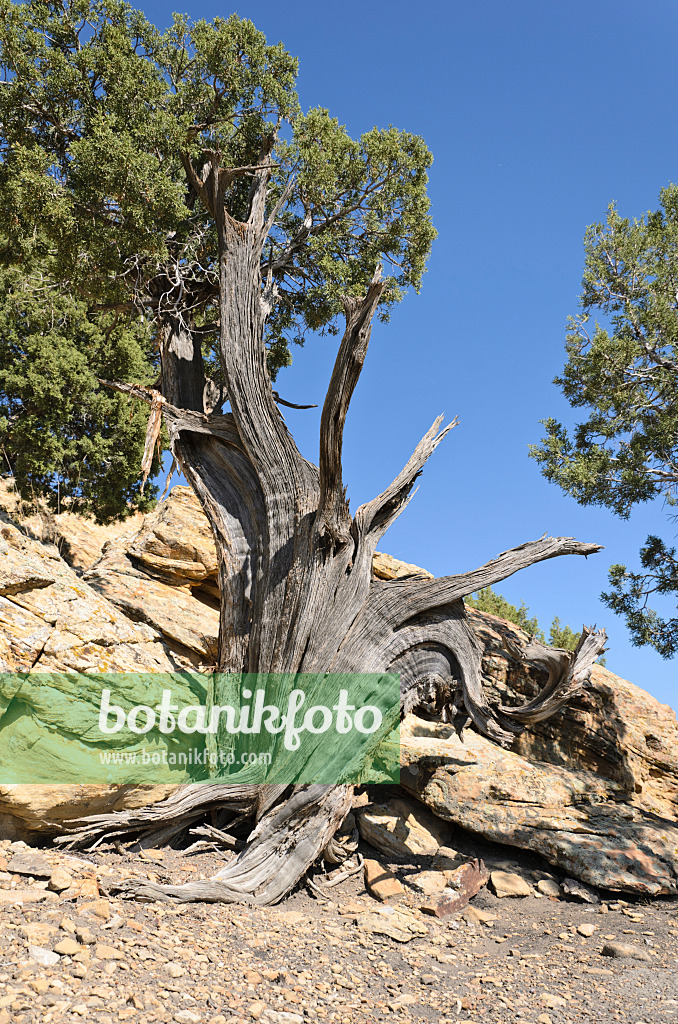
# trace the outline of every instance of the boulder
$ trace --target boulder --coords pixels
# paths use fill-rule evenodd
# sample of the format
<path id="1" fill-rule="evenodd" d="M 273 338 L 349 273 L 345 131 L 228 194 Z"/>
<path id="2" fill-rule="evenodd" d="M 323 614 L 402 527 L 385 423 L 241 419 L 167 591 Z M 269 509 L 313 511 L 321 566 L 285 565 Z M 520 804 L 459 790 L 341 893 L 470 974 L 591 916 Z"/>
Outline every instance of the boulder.
<path id="1" fill-rule="evenodd" d="M 361 837 L 391 861 L 400 862 L 408 862 L 417 857 L 434 855 L 450 835 L 450 828 L 425 810 L 415 802 L 404 799 L 393 799 L 384 805 L 372 805 L 358 813 L 358 825 Z"/>
<path id="2" fill-rule="evenodd" d="M 187 487 L 175 487 L 167 500 L 145 518 L 139 531 L 131 539 L 126 535 L 110 542 L 99 560 L 84 577 L 91 588 L 131 620 L 146 623 L 162 639 L 187 660 L 204 666 L 216 664 L 219 626 L 219 614 L 216 551 L 209 525 L 192 491 Z"/>
<path id="3" fill-rule="evenodd" d="M 626 790 L 622 784 L 591 771 L 550 764 L 500 748 L 479 734 L 466 730 L 463 743 L 454 735 L 442 738 L 436 734 L 436 727 L 409 717 L 401 730 L 401 785 L 438 816 L 490 840 L 537 852 L 563 872 L 596 887 L 647 895 L 678 893 L 678 828 L 675 822 L 663 819 L 625 800 Z"/>
<path id="4" fill-rule="evenodd" d="M 60 556 L 55 545 L 38 541 L 0 510 L 0 810 L 0 837 L 28 839 L 40 832 L 54 833 L 64 822 L 87 814 L 140 806 L 164 799 L 187 774 L 183 771 L 163 779 L 153 778 L 153 785 L 140 785 L 138 776 L 125 785 L 96 784 L 97 774 L 82 777 L 82 758 L 90 753 L 82 720 L 91 723 L 93 710 L 99 706 L 101 687 L 92 673 L 172 673 L 194 667 L 194 663 L 170 646 L 158 632 L 125 616 L 91 587 Z M 133 689 L 128 694 L 131 704 L 148 702 L 147 688 Z M 203 693 L 192 697 L 187 703 L 201 701 Z M 163 686 L 158 675 L 158 700 Z M 60 780 L 58 785 L 49 784 L 50 779 Z"/>

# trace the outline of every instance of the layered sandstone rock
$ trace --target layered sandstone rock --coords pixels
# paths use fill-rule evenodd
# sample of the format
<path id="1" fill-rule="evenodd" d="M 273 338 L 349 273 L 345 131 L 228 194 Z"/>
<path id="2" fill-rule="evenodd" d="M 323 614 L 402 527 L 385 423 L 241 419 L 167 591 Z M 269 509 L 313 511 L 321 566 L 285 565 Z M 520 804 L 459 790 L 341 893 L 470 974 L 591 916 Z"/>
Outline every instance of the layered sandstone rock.
<path id="1" fill-rule="evenodd" d="M 626 790 L 621 784 L 592 771 L 552 764 L 502 749 L 477 733 L 465 731 L 463 743 L 456 735 L 441 737 L 433 726 L 410 717 L 403 727 L 401 738 L 401 785 L 436 815 L 486 839 L 537 852 L 564 873 L 601 888 L 650 895 L 672 894 L 678 891 L 678 828 L 674 821 L 662 818 L 626 800 Z"/>
<path id="2" fill-rule="evenodd" d="M 0 494 L 0 698 L 0 832 L 15 837 L 41 830 L 54 831 L 64 819 L 160 799 L 167 791 L 165 782 L 153 789 L 72 783 L 61 787 L 9 784 L 10 773 L 38 764 L 46 777 L 89 749 L 86 721 L 91 721 L 101 685 L 91 678 L 98 673 L 172 673 L 208 669 L 216 660 L 219 621 L 216 554 L 207 522 L 190 488 L 178 487 L 152 514 L 105 529 L 69 514 L 33 520 Z M 678 730 L 674 713 L 642 690 L 596 666 L 589 690 L 555 717 L 525 732 L 507 753 L 469 730 L 462 745 L 447 727 L 416 723 L 403 742 L 404 786 L 438 816 L 492 839 L 535 850 L 568 873 L 599 886 L 649 893 L 675 891 L 677 874 Z M 492 700 L 513 705 L 533 697 L 545 680 L 544 671 L 520 654 L 527 638 L 518 628 L 495 617 L 471 611 L 473 625 L 484 650 L 484 681 Z M 381 580 L 428 574 L 420 568 L 377 553 L 373 571 Z M 185 702 L 205 700 L 196 681 L 187 683 Z M 128 703 L 150 703 L 149 695 L 132 689 L 126 696 Z M 67 674 L 47 681 L 35 678 L 46 673 Z M 134 736 L 121 737 L 131 750 Z"/>
<path id="3" fill-rule="evenodd" d="M 87 730 L 96 718 L 102 688 L 94 673 L 152 673 L 158 677 L 158 700 L 162 686 L 162 673 L 175 673 L 195 665 L 151 627 L 133 621 L 99 594 L 62 559 L 55 544 L 39 542 L 0 511 L 0 834 L 7 838 L 30 838 L 31 833 L 55 831 L 63 821 L 90 813 L 140 805 L 164 798 L 186 775 L 185 770 L 168 772 L 165 784 L 141 787 L 137 771 L 129 785 L 92 785 L 102 773 L 100 764 L 88 760 L 99 755 L 88 743 Z M 140 682 L 135 690 L 133 674 L 128 706 L 148 702 L 147 688 Z M 140 738 L 129 735 L 114 738 L 132 750 Z M 186 701 L 202 702 L 205 691 L 190 697 L 187 689 Z M 49 784 L 50 779 L 60 780 L 57 786 Z"/>
<path id="4" fill-rule="evenodd" d="M 78 572 L 83 572 L 90 568 L 99 558 L 105 545 L 110 541 L 124 535 L 131 537 L 138 531 L 144 519 L 142 513 L 137 513 L 121 521 L 106 525 L 97 524 L 94 520 L 69 512 L 53 513 L 44 502 L 39 501 L 30 506 L 21 500 L 11 482 L 6 479 L 0 479 L 0 509 L 9 515 L 25 534 L 44 545 L 53 546 L 65 561 Z"/>

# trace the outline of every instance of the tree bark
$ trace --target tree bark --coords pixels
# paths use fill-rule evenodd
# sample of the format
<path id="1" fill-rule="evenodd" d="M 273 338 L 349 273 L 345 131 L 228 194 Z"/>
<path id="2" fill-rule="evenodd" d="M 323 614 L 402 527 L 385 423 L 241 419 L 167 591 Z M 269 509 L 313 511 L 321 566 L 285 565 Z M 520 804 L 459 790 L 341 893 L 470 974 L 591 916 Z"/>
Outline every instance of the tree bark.
<path id="1" fill-rule="evenodd" d="M 161 342 L 163 406 L 173 453 L 209 518 L 217 545 L 221 599 L 219 671 L 213 702 L 232 703 L 232 679 L 242 673 L 399 673 L 401 682 L 400 714 L 438 715 L 461 729 L 468 723 L 505 746 L 526 724 L 553 713 L 582 688 L 605 641 L 605 632 L 585 631 L 577 652 L 540 653 L 549 663 L 549 681 L 542 694 L 523 708 L 492 708 L 485 699 L 481 682 L 481 649 L 469 625 L 462 598 L 533 563 L 562 554 L 590 554 L 600 546 L 547 536 L 506 552 L 474 571 L 433 580 L 414 578 L 385 582 L 372 577 L 372 557 L 383 534 L 406 506 L 423 465 L 452 427 L 437 419 L 392 484 L 351 516 L 342 479 L 342 436 L 349 403 L 367 353 L 373 317 L 384 289 L 378 270 L 364 296 L 345 299 L 346 325 L 322 412 L 318 469 L 301 456 L 277 407 L 266 366 L 264 327 L 276 291 L 272 274 L 261 281 L 261 254 L 268 227 L 265 217 L 266 152 L 253 180 L 248 221 L 235 222 L 224 209 L 224 175 L 217 165 L 194 186 L 214 216 L 220 240 L 220 352 L 230 411 L 210 413 L 198 333 L 178 314 L 164 320 Z M 113 835 L 133 835 L 145 842 L 164 840 L 215 806 L 257 822 L 245 849 L 211 880 L 180 886 L 128 883 L 125 894 L 162 899 L 276 902 L 288 892 L 327 846 L 351 806 L 351 785 L 260 786 L 245 775 L 242 783 L 184 787 L 163 803 L 145 810 L 88 820 L 69 842 L 88 845 Z M 148 401 L 143 389 L 121 386 Z M 229 737 L 218 733 L 217 744 L 226 744 Z"/>

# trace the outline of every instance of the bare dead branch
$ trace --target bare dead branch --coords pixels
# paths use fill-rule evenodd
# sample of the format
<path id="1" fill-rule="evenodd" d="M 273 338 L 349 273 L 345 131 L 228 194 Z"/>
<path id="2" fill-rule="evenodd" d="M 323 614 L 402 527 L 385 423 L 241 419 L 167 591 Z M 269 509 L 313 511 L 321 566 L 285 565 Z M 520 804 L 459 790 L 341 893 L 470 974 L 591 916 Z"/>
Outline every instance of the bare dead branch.
<path id="1" fill-rule="evenodd" d="M 425 463 L 450 430 L 459 423 L 456 418 L 441 431 L 439 429 L 444 417 L 440 416 L 434 422 L 432 426 L 419 443 L 406 465 L 396 479 L 378 496 L 358 509 L 355 517 L 356 525 L 362 534 L 372 534 L 374 548 L 389 527 L 407 506 L 414 483 L 421 473 Z"/>
<path id="2" fill-rule="evenodd" d="M 437 578 L 430 581 L 391 581 L 382 585 L 392 589 L 402 603 L 402 612 L 405 617 L 414 616 L 433 607 L 444 605 L 499 582 L 518 571 L 538 562 L 563 555 L 572 554 L 587 556 L 603 549 L 602 545 L 580 542 L 570 537 L 550 537 L 545 535 L 537 540 L 528 542 L 500 554 L 494 559 L 477 569 L 466 573 Z"/>
<path id="3" fill-rule="evenodd" d="M 339 348 L 323 408 L 320 429 L 320 457 L 319 461 L 320 497 L 316 525 L 319 536 L 328 536 L 333 543 L 346 543 L 350 536 L 351 519 L 342 478 L 342 449 L 345 420 L 350 401 L 364 363 L 371 334 L 371 323 L 385 286 L 381 279 L 381 267 L 378 267 L 366 294 L 363 299 L 345 298 L 346 329 Z"/>

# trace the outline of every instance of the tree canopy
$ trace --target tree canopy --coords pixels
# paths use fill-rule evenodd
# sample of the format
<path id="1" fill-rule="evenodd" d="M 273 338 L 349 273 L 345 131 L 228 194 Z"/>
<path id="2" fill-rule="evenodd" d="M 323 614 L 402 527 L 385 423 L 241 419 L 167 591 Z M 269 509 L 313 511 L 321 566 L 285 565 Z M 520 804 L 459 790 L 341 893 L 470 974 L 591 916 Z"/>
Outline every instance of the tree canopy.
<path id="1" fill-rule="evenodd" d="M 609 206 L 606 222 L 592 225 L 585 234 L 585 263 L 580 313 L 569 320 L 566 367 L 556 381 L 573 408 L 587 410 L 587 416 L 570 431 L 554 419 L 545 420 L 547 435 L 532 451 L 547 479 L 556 482 L 582 505 L 595 504 L 607 507 L 625 520 L 637 504 L 660 499 L 669 510 L 678 503 L 678 186 L 670 185 L 660 193 L 661 208 L 636 221 L 621 217 L 614 205 Z M 678 562 L 675 549 L 657 536 L 649 536 L 640 553 L 641 571 L 632 571 L 622 564 L 610 567 L 610 591 L 601 596 L 608 606 L 625 617 L 635 645 L 652 645 L 665 658 L 678 652 L 678 617 L 664 618 L 649 606 L 654 596 L 678 595 Z"/>
<path id="2" fill-rule="evenodd" d="M 71 498 L 103 519 L 139 506 L 139 455 L 144 439 L 143 417 L 135 411 L 123 428 L 127 399 L 95 390 L 96 377 L 117 378 L 152 386 L 159 374 L 158 336 L 167 317 L 178 317 L 199 335 L 215 409 L 225 398 L 219 352 L 219 217 L 244 222 L 264 173 L 266 240 L 259 269 L 268 307 L 265 340 L 270 376 L 291 362 L 290 347 L 312 332 L 335 333 L 343 297 L 364 294 L 379 263 L 385 267 L 385 286 L 379 295 L 378 314 L 383 321 L 410 286 L 418 290 L 434 234 L 426 191 L 430 155 L 421 137 L 393 128 L 369 130 L 356 139 L 322 106 L 302 112 L 295 89 L 297 62 L 280 43 L 271 46 L 250 21 L 233 16 L 208 23 L 177 14 L 164 33 L 120 0 L 29 0 L 20 4 L 0 0 L 0 334 L 0 444 L 22 490 Z M 40 443 L 26 445 L 36 431 Z"/>

